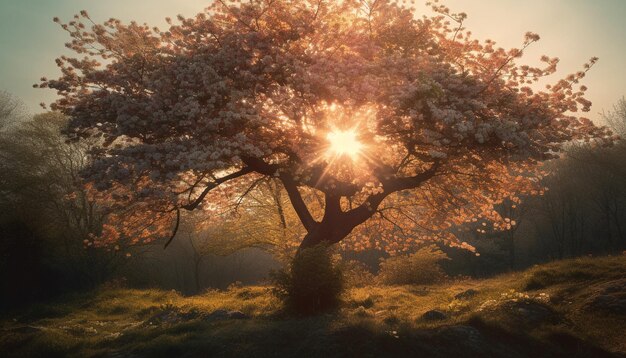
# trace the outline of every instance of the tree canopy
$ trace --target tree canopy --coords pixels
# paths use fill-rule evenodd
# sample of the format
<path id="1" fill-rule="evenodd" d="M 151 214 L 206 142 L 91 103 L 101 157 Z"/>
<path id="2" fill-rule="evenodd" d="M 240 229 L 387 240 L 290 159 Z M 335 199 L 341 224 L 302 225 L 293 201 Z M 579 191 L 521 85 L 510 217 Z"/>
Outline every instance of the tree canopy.
<path id="1" fill-rule="evenodd" d="M 218 1 L 192 19 L 179 16 L 167 30 L 111 19 L 101 24 L 94 23 L 85 11 L 66 24 L 56 19 L 72 38 L 67 45 L 78 57 L 63 56 L 57 60 L 63 76 L 53 80 L 43 78 L 39 86 L 57 90 L 61 98 L 51 105 L 71 118 L 66 134 L 74 139 L 93 138 L 100 140 L 83 175 L 91 190 L 114 210 L 96 243 L 103 244 L 126 240 L 138 243 L 168 237 L 178 226 L 181 210 L 204 210 L 210 215 L 235 207 L 263 181 L 281 183 L 305 232 L 301 248 L 322 242 L 347 244 L 356 249 L 374 247 L 394 252 L 405 250 L 422 241 L 435 239 L 470 248 L 451 234 L 449 228 L 477 218 L 492 220 L 495 229 L 511 229 L 511 220 L 500 216 L 492 207 L 506 200 L 518 203 L 520 194 L 540 194 L 541 161 L 558 156 L 564 144 L 574 140 L 610 144 L 613 134 L 575 113 L 589 111 L 591 104 L 584 96 L 586 88 L 578 83 L 597 59 L 592 58 L 582 71 L 567 76 L 539 91 L 536 81 L 554 73 L 559 59 L 543 56 L 541 68 L 518 63 L 525 49 L 540 38 L 527 32 L 519 49 L 502 50 L 492 40 L 478 41 L 462 26 L 466 16 L 434 3 L 435 15 L 418 17 L 414 10 L 387 0 L 255 0 L 247 2 Z"/>

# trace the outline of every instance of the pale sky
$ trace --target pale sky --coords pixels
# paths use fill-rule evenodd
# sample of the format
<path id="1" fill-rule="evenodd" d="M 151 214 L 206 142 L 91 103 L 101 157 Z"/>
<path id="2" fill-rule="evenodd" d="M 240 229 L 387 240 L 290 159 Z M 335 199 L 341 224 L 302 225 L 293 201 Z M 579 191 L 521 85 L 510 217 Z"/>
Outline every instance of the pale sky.
<path id="1" fill-rule="evenodd" d="M 455 12 L 465 12 L 469 15 L 465 25 L 480 40 L 491 38 L 504 48 L 519 47 L 527 30 L 538 33 L 543 39 L 527 51 L 521 62 L 536 64 L 539 57 L 544 54 L 561 59 L 558 75 L 564 76 L 582 69 L 583 64 L 595 55 L 601 59 L 589 73 L 583 83 L 589 87 L 586 97 L 593 102 L 592 110 L 586 116 L 598 121 L 603 110 L 610 110 L 615 103 L 626 94 L 626 0 L 442 0 Z M 192 16 L 207 6 L 211 0 L 106 0 L 0 0 L 0 89 L 11 93 L 25 102 L 30 111 L 34 113 L 43 111 L 38 104 L 42 102 L 50 103 L 55 97 L 53 90 L 35 89 L 31 87 L 42 75 L 52 79 L 59 74 L 53 59 L 66 52 L 64 44 L 68 39 L 67 34 L 51 19 L 56 16 L 65 21 L 81 10 L 87 10 L 94 20 L 100 21 L 113 17 L 126 21 L 134 20 L 165 28 L 164 18 L 178 15 Z"/>

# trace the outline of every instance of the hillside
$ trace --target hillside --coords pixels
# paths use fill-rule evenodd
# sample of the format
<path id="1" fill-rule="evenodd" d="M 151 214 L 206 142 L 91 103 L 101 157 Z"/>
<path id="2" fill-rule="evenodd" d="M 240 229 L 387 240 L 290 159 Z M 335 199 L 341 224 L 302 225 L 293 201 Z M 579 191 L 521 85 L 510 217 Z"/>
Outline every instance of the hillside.
<path id="1" fill-rule="evenodd" d="M 0 351 L 4 357 L 47 356 L 141 357 L 145 356 L 182 357 L 210 356 L 215 357 L 245 356 L 252 357 L 305 357 L 309 356 L 344 357 L 418 356 L 422 357 L 475 356 L 504 357 L 581 357 L 626 356 L 626 257 L 614 257 L 567 260 L 534 267 L 530 270 L 485 280 L 461 280 L 430 286 L 368 287 L 350 289 L 345 295 L 343 307 L 337 312 L 311 317 L 295 317 L 284 312 L 268 287 L 234 287 L 226 291 L 211 291 L 199 296 L 183 297 L 175 292 L 152 290 L 137 290 L 108 286 L 89 293 L 64 297 L 54 302 L 11 313 L 0 321 Z"/>

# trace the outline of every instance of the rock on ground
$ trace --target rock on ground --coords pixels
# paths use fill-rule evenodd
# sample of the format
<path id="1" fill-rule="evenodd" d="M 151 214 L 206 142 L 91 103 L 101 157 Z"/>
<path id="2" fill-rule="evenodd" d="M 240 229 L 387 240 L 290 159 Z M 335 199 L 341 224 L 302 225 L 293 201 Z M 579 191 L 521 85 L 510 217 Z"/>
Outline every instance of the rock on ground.
<path id="1" fill-rule="evenodd" d="M 432 310 L 425 312 L 422 316 L 421 315 L 422 319 L 430 321 L 443 320 L 447 319 L 448 317 L 444 312 L 437 310 Z"/>

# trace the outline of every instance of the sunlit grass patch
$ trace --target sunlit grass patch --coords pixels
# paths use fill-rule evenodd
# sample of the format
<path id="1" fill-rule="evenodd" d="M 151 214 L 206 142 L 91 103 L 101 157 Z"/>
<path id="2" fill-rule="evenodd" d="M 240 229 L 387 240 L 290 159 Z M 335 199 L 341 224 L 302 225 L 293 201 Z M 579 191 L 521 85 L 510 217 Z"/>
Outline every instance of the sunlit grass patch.
<path id="1" fill-rule="evenodd" d="M 560 284 L 570 284 L 583 281 L 587 283 L 590 281 L 624 278 L 624 262 L 626 259 L 623 255 L 615 257 L 606 257 L 599 259 L 591 257 L 584 257 L 573 259 L 553 262 L 548 264 L 536 266 L 528 271 L 527 270 L 525 288 L 530 290 L 546 288 L 552 286 Z"/>

